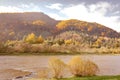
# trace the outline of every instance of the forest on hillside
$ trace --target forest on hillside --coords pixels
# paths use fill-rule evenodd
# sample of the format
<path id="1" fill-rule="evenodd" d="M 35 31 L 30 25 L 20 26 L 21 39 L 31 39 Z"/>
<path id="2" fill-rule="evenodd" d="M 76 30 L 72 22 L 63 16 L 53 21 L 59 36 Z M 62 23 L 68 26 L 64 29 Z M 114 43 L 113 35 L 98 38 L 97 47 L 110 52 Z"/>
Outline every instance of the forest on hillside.
<path id="1" fill-rule="evenodd" d="M 84 53 L 120 53 L 120 33 L 117 32 L 103 25 L 96 23 L 92 23 L 84 21 L 76 20 L 77 19 L 64 20 L 58 21 L 51 18 L 45 14 L 43 13 L 1 13 L 0 16 L 0 50 L 1 54 L 8 53 L 67 53 L 74 54 L 79 53 L 77 54 Z"/>

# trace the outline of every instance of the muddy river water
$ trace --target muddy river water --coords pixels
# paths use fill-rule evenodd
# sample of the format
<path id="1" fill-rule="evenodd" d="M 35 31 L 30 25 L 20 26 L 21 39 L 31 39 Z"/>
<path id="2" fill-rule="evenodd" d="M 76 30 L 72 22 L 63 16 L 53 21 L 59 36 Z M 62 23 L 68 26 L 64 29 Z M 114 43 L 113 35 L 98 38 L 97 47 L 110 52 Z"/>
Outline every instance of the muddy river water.
<path id="1" fill-rule="evenodd" d="M 14 70 L 18 70 L 31 72 L 34 73 L 41 69 L 48 67 L 48 60 L 53 56 L 0 56 L 0 80 L 11 80 L 9 76 L 12 76 L 9 74 L 11 74 L 10 70 L 11 72 L 12 68 L 14 73 Z M 83 55 L 80 57 L 86 58 L 96 63 L 98 66 L 100 70 L 101 71 L 97 74 L 100 75 L 120 75 L 120 55 Z M 66 63 L 74 56 L 72 55 L 59 55 L 61 56 L 56 56 L 65 62 Z M 7 75 L 7 76 L 5 75 L 6 73 Z M 20 79 L 23 80 L 25 79 Z"/>

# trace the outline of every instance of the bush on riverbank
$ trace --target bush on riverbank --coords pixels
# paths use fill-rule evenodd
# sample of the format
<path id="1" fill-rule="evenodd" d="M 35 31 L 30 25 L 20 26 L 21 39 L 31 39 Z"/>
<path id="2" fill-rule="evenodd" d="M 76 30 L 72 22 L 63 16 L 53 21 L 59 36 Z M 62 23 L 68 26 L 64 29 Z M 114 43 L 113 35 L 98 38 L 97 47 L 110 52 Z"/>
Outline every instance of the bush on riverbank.
<path id="1" fill-rule="evenodd" d="M 92 76 L 96 75 L 96 74 L 99 70 L 98 66 L 93 62 L 88 60 L 85 60 L 79 57 L 80 56 L 76 56 L 72 58 L 68 64 L 66 68 L 66 64 L 59 59 L 55 57 L 52 57 L 49 61 L 49 65 L 52 70 L 53 74 L 53 78 L 62 78 L 64 70 L 69 69 L 69 70 L 73 75 L 77 77 L 86 76 Z"/>
<path id="2" fill-rule="evenodd" d="M 68 65 L 72 74 L 75 76 L 79 76 L 77 77 L 84 76 L 91 76 L 96 75 L 96 72 L 100 70 L 99 69 L 97 65 L 91 61 L 87 60 L 85 60 L 79 57 L 80 56 L 77 56 L 73 57 L 70 61 Z"/>
<path id="3" fill-rule="evenodd" d="M 53 74 L 53 77 L 56 78 L 62 78 L 63 74 L 62 76 L 64 69 L 65 71 L 66 64 L 62 61 L 59 59 L 55 57 L 52 57 L 49 61 L 49 65 L 52 70 Z"/>

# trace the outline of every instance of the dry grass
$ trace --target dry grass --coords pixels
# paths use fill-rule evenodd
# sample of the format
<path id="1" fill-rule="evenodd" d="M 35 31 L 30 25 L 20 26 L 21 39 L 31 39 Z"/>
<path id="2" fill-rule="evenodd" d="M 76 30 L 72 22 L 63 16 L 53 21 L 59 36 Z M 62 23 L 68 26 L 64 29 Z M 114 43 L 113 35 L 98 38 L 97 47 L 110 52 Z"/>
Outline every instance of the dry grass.
<path id="1" fill-rule="evenodd" d="M 87 61 L 84 61 L 84 66 L 83 64 L 84 68 L 84 71 L 82 75 L 83 76 L 92 76 L 96 74 L 96 72 L 100 71 L 99 70 L 98 66 L 96 64 L 89 60 L 85 60 Z"/>
<path id="2" fill-rule="evenodd" d="M 74 76 L 91 76 L 95 75 L 98 70 L 99 70 L 96 64 L 91 61 L 87 60 L 85 60 L 79 57 L 80 56 L 76 56 L 72 58 L 68 64 L 69 67 L 71 72 Z"/>
<path id="3" fill-rule="evenodd" d="M 52 57 L 49 61 L 49 65 L 53 72 L 53 77 L 56 78 L 60 78 L 64 75 L 62 75 L 66 65 L 65 64 L 64 62 L 59 59 L 55 57 Z"/>

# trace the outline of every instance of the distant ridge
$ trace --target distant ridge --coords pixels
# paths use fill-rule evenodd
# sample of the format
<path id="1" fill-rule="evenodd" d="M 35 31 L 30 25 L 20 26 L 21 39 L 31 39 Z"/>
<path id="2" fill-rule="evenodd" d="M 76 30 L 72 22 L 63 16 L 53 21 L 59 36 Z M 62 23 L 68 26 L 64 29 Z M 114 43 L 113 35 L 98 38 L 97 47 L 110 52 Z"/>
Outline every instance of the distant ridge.
<path id="1" fill-rule="evenodd" d="M 41 12 L 25 12 L 21 13 L 0 13 L 0 36 L 1 36 L 0 40 L 4 41 L 9 40 L 18 40 L 24 38 L 22 37 L 28 35 L 26 34 L 34 33 L 38 36 L 39 35 L 41 35 L 45 37 L 51 36 L 55 35 L 54 36 L 66 31 L 67 31 L 67 29 L 59 30 L 56 26 L 57 24 L 61 22 L 62 21 L 58 21 Z M 119 38 L 120 37 L 120 33 L 116 32 L 116 31 L 109 28 L 100 24 L 96 23 L 91 23 L 83 21 L 77 20 L 81 25 L 81 28 L 79 25 L 79 28 L 76 28 L 76 31 L 87 33 L 89 35 L 91 35 L 100 36 L 104 34 L 104 37 L 117 38 Z M 40 25 L 40 21 L 45 23 L 45 25 Z M 35 23 L 35 21 L 39 22 L 37 23 L 38 25 L 33 24 L 34 21 Z M 89 32 L 89 29 L 92 25 L 92 28 Z M 68 21 L 68 23 L 66 23 L 67 21 L 64 23 L 68 24 L 70 22 Z M 86 27 L 85 25 L 86 23 Z M 83 23 L 85 24 L 82 24 Z"/>

